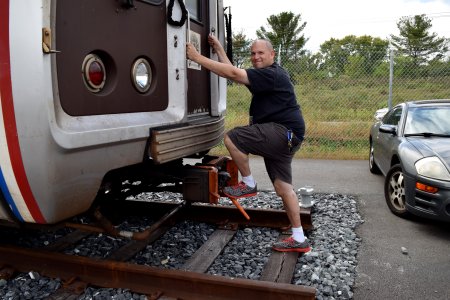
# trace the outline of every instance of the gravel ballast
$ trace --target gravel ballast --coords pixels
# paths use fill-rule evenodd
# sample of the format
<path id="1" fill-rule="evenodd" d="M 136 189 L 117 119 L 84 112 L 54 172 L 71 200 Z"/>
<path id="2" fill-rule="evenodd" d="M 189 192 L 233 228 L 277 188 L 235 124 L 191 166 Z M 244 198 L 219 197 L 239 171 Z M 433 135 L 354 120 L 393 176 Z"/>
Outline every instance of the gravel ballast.
<path id="1" fill-rule="evenodd" d="M 364 222 L 357 210 L 357 203 L 354 197 L 340 194 L 313 194 L 312 218 L 314 229 L 307 233 L 313 250 L 298 258 L 292 284 L 309 286 L 317 288 L 316 299 L 352 299 L 356 273 L 358 248 L 362 241 L 355 233 L 356 226 Z M 241 228 L 208 270 L 208 274 L 256 280 L 260 278 L 263 267 L 270 255 L 272 243 L 278 239 L 280 232 L 267 228 Z M 179 269 L 186 261 L 207 239 L 216 230 L 214 225 L 184 221 L 171 228 L 168 232 L 133 258 L 132 262 L 163 268 Z M 11 280 L 0 280 L 0 299 L 44 299 L 61 285 L 59 279 L 45 278 L 34 272 L 30 274 L 22 274 Z M 99 257 L 104 257 L 125 243 L 125 240 L 98 235 L 98 239 L 90 237 L 68 251 L 69 254 Z M 90 288 L 78 299 L 145 299 L 145 296 L 134 294 L 125 289 L 96 289 Z M 258 196 L 239 200 L 244 208 L 261 208 L 282 209 L 282 200 L 270 191 L 258 192 Z M 180 201 L 180 195 L 169 193 L 144 193 L 135 197 L 134 200 L 145 201 L 151 200 L 166 201 L 173 199 Z M 121 230 L 140 230 L 151 225 L 152 221 L 144 218 L 121 224 Z M 220 205 L 233 205 L 227 198 L 220 198 Z M 42 237 L 35 237 L 36 242 L 40 245 L 46 244 Z M 33 243 L 31 238 L 26 243 Z"/>

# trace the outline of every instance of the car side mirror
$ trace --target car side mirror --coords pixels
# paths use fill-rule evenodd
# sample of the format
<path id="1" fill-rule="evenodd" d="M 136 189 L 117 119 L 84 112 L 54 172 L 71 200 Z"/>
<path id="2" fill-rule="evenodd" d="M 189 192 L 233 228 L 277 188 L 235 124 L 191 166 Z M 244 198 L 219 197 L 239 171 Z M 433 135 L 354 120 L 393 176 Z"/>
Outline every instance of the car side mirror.
<path id="1" fill-rule="evenodd" d="M 393 134 L 391 135 L 396 135 L 397 131 L 397 126 L 393 125 L 390 125 L 384 124 L 379 127 L 379 131 L 384 133 Z"/>

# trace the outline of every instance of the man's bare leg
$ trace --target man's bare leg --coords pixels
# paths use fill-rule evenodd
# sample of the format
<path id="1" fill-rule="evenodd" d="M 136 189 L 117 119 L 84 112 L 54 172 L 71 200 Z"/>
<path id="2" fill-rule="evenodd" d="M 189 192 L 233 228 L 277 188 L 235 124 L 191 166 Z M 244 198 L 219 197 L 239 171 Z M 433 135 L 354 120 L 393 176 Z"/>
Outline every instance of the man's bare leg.
<path id="1" fill-rule="evenodd" d="M 241 176 L 247 176 L 251 175 L 251 173 L 249 165 L 249 159 L 248 155 L 240 151 L 234 144 L 228 136 L 226 133 L 224 136 L 224 143 L 226 147 L 229 152 L 231 157 L 236 164 L 241 174 Z"/>
<path id="2" fill-rule="evenodd" d="M 281 241 L 274 243 L 272 247 L 274 250 L 284 252 L 300 252 L 305 253 L 311 251 L 310 243 L 305 238 L 303 230 L 301 226 L 300 210 L 298 201 L 297 196 L 293 189 L 292 185 L 282 181 L 276 178 L 274 185 L 276 191 L 278 195 L 282 198 L 286 212 L 291 224 L 292 228 L 292 236 Z"/>
<path id="3" fill-rule="evenodd" d="M 290 221 L 292 227 L 295 228 L 301 227 L 300 210 L 297 194 L 295 193 L 291 184 L 284 182 L 278 179 L 276 179 L 274 183 L 274 187 L 277 195 L 281 197 L 288 217 Z"/>

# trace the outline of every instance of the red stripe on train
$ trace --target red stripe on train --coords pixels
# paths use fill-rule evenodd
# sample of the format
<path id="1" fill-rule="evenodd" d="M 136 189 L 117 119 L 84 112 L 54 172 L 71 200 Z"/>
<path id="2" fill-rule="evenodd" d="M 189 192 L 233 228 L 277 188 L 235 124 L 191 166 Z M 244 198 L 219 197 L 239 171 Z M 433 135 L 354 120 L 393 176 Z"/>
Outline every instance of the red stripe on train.
<path id="1" fill-rule="evenodd" d="M 14 111 L 10 73 L 9 29 L 9 0 L 0 0 L 0 43 L 3 47 L 0 47 L 0 86 L 1 102 L 3 113 L 4 125 L 8 148 L 14 174 L 18 185 L 26 204 L 32 216 L 37 223 L 47 223 L 42 214 L 32 193 L 25 171 L 22 159 L 21 154 Z"/>

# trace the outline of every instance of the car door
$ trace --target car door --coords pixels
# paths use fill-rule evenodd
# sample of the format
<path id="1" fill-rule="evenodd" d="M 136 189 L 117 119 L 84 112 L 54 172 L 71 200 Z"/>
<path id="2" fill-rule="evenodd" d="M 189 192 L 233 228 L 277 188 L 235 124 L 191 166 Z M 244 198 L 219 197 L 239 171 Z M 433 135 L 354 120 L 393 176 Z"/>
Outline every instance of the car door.
<path id="1" fill-rule="evenodd" d="M 396 150 L 396 145 L 398 145 L 398 130 L 403 110 L 403 106 L 398 106 L 393 109 L 389 112 L 383 117 L 381 126 L 384 125 L 389 125 L 394 127 L 396 131 L 396 134 L 379 131 L 381 130 L 379 128 L 378 132 L 377 137 L 374 143 L 374 154 L 375 160 L 377 164 L 385 175 L 390 167 L 392 155 Z"/>

